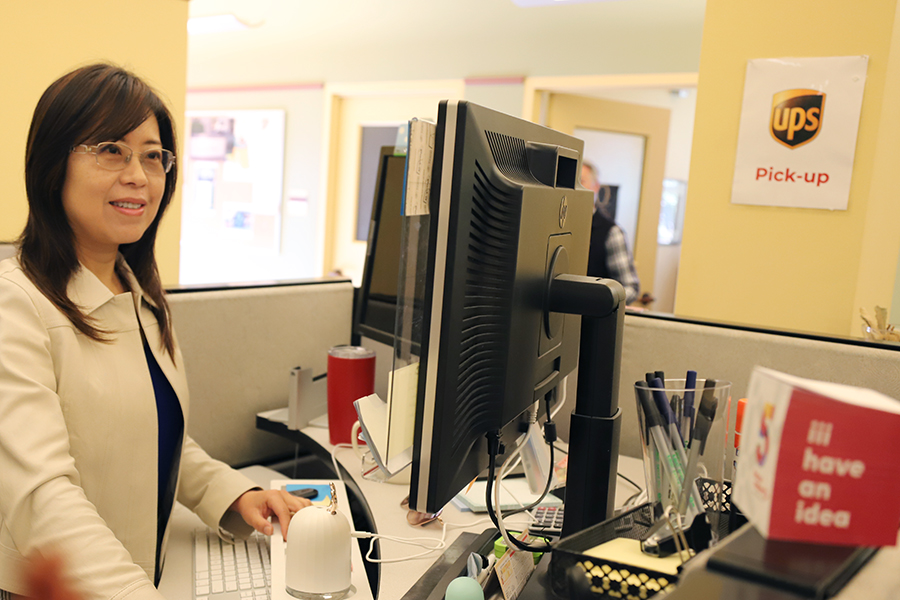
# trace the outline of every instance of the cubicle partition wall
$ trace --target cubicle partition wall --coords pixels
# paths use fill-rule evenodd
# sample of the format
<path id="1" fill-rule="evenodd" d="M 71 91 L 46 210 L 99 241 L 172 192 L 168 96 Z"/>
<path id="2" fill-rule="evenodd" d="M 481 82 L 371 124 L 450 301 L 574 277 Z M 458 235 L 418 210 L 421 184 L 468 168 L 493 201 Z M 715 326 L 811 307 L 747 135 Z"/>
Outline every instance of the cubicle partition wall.
<path id="1" fill-rule="evenodd" d="M 669 316 L 648 314 L 630 314 L 626 316 L 618 405 L 623 409 L 620 454 L 641 457 L 633 383 L 642 379 L 648 371 L 663 370 L 668 377 L 683 378 L 688 369 L 696 370 L 699 377 L 732 381 L 732 402 L 746 395 L 752 368 L 757 365 L 774 369 L 797 376 L 873 389 L 900 400 L 900 343 L 875 343 L 862 340 L 835 338 L 817 335 L 680 319 Z M 732 409 L 730 426 L 734 425 L 735 413 Z"/>
<path id="2" fill-rule="evenodd" d="M 212 456 L 234 466 L 266 464 L 293 454 L 295 447 L 277 436 L 255 429 L 256 413 L 286 407 L 290 372 L 295 366 L 312 367 L 315 373 L 325 373 L 329 347 L 350 342 L 353 288 L 349 280 L 330 279 L 227 287 L 194 287 L 167 290 L 176 335 L 183 354 L 191 401 L 187 432 Z"/>
<path id="3" fill-rule="evenodd" d="M 318 280 L 253 286 L 176 289 L 168 291 L 176 333 L 183 352 L 191 398 L 188 431 L 211 455 L 235 466 L 264 463 L 290 455 L 294 449 L 289 443 L 255 428 L 255 415 L 259 412 L 287 406 L 289 372 L 294 366 L 312 367 L 315 373 L 325 373 L 328 348 L 350 342 L 353 288 L 348 280 Z M 692 368 L 702 377 L 731 380 L 734 400 L 745 395 L 753 366 L 760 365 L 804 377 L 870 388 L 900 399 L 900 344 L 883 344 L 684 320 L 653 314 L 630 314 L 626 315 L 618 402 L 623 414 L 619 453 L 638 458 L 641 454 L 632 384 L 648 371 L 663 370 L 675 378 Z M 574 407 L 575 377 L 569 377 L 567 394 Z M 568 418 L 558 418 L 562 438 L 567 438 Z M 390 365 L 381 363 L 377 369 L 385 374 Z"/>
<path id="4" fill-rule="evenodd" d="M 4 242 L 0 242 L 0 260 L 2 260 L 14 256 L 16 251 L 16 247 L 11 243 Z"/>

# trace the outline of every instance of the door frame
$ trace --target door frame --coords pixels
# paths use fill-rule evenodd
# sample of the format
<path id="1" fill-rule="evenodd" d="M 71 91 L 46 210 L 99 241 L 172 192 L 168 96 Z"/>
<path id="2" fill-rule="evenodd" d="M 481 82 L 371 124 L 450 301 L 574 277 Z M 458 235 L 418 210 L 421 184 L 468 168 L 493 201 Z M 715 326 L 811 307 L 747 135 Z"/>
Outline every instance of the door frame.
<path id="1" fill-rule="evenodd" d="M 603 90 L 620 89 L 639 89 L 696 87 L 697 73 L 660 74 L 532 78 L 525 81 L 526 95 L 523 110 L 525 117 L 543 125 L 571 134 L 577 127 L 643 135 L 646 139 L 640 201 L 634 248 L 630 248 L 641 283 L 641 291 L 652 291 L 656 277 L 656 267 L 658 247 L 657 238 L 660 205 L 668 146 L 669 110 L 600 99 Z M 596 113 L 605 103 L 616 122 L 599 126 L 588 118 L 577 115 Z M 559 110 L 574 112 L 567 118 L 559 118 Z"/>

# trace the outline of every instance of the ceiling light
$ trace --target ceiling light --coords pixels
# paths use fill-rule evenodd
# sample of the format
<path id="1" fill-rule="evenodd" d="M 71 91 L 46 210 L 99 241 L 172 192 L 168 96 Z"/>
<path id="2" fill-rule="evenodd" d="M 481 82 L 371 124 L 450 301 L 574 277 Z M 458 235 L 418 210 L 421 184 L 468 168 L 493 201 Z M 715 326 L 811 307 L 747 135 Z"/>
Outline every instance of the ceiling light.
<path id="1" fill-rule="evenodd" d="M 610 1 L 612 0 L 512 0 L 513 4 L 520 7 L 529 7 L 568 4 L 592 3 Z"/>
<path id="2" fill-rule="evenodd" d="M 220 14 L 207 16 L 193 17 L 189 18 L 187 22 L 188 34 L 193 35 L 246 30 L 251 26 L 232 14 Z"/>

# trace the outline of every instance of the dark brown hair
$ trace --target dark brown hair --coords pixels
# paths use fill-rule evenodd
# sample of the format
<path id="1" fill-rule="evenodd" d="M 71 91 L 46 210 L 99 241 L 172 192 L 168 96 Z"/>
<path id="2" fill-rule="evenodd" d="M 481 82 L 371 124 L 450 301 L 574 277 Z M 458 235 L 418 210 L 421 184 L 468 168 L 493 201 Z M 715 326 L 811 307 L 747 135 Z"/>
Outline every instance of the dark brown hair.
<path id="1" fill-rule="evenodd" d="M 80 267 L 76 253 L 74 235 L 63 208 L 61 192 L 66 178 L 69 152 L 76 145 L 121 139 L 152 115 L 156 117 L 163 147 L 175 152 L 176 138 L 172 116 L 156 92 L 135 75 L 115 65 L 101 63 L 82 67 L 63 76 L 48 87 L 37 104 L 28 135 L 25 160 L 25 176 L 29 213 L 25 228 L 19 239 L 19 258 L 24 272 L 45 296 L 67 316 L 79 331 L 97 341 L 109 341 L 108 332 L 102 330 L 67 296 L 67 286 L 72 276 Z M 174 343 L 169 310 L 161 284 L 155 258 L 154 247 L 159 224 L 175 190 L 177 175 L 177 161 L 167 175 L 159 210 L 153 222 L 138 241 L 121 245 L 119 249 L 145 293 L 157 306 L 154 312 L 159 324 L 162 345 L 174 356 Z"/>

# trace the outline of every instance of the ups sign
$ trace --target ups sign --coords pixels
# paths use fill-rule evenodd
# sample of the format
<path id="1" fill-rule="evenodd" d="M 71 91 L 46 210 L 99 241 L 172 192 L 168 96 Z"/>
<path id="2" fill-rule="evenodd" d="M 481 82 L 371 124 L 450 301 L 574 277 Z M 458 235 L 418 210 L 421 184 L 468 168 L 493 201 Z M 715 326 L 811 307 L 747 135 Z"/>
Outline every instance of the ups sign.
<path id="1" fill-rule="evenodd" d="M 789 148 L 796 148 L 813 140 L 818 134 L 821 128 L 825 98 L 825 94 L 816 90 L 808 89 L 793 89 L 776 93 L 773 97 L 773 104 L 770 125 L 770 132 L 776 141 Z"/>

